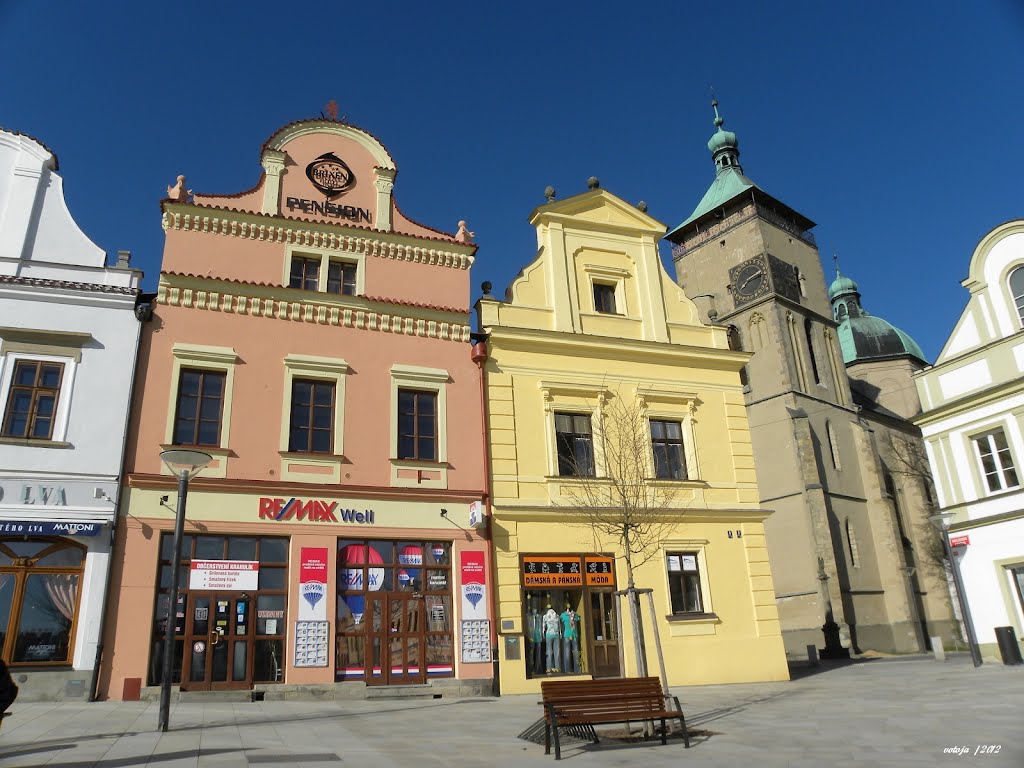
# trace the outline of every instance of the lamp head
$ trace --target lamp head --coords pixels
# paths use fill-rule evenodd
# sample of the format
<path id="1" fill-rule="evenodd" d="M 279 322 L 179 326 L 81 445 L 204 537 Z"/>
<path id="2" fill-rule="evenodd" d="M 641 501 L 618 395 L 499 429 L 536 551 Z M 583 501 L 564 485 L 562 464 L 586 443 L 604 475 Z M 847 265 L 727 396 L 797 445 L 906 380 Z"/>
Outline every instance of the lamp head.
<path id="1" fill-rule="evenodd" d="M 181 449 L 164 450 L 160 454 L 161 459 L 176 477 L 185 476 L 189 478 L 193 477 L 210 463 L 213 458 L 210 454 L 200 451 Z"/>

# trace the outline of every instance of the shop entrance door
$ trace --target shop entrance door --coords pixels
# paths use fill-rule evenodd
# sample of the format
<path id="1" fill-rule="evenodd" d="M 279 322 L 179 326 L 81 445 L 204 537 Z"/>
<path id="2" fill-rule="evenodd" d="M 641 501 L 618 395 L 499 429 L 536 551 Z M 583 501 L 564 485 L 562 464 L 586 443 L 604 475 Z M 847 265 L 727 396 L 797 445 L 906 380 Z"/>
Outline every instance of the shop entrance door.
<path id="1" fill-rule="evenodd" d="M 188 597 L 186 612 L 184 654 L 181 689 L 193 691 L 248 689 L 252 687 L 252 639 L 254 631 L 251 623 L 253 599 L 245 593 L 201 593 L 191 592 Z"/>
<path id="2" fill-rule="evenodd" d="M 618 627 L 614 592 L 590 590 L 590 610 L 591 673 L 593 677 L 616 677 L 621 675 L 619 652 Z"/>
<path id="3" fill-rule="evenodd" d="M 426 680 L 425 647 L 425 620 L 424 601 L 422 596 L 406 592 L 368 594 L 366 610 L 370 618 L 368 625 L 370 646 L 366 681 L 367 685 L 387 685 L 424 684 Z"/>

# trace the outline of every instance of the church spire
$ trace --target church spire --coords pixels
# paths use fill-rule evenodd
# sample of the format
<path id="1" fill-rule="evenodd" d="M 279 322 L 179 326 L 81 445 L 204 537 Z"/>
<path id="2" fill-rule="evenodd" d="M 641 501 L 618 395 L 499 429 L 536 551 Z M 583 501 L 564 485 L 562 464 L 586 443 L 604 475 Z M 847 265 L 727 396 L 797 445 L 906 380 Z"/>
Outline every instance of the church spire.
<path id="1" fill-rule="evenodd" d="M 738 160 L 739 156 L 738 141 L 734 132 L 723 130 L 724 120 L 718 112 L 718 101 L 716 97 L 712 101 L 715 117 L 713 122 L 717 130 L 708 142 L 708 147 L 711 153 L 719 174 L 728 169 L 734 168 L 742 174 L 742 169 Z"/>

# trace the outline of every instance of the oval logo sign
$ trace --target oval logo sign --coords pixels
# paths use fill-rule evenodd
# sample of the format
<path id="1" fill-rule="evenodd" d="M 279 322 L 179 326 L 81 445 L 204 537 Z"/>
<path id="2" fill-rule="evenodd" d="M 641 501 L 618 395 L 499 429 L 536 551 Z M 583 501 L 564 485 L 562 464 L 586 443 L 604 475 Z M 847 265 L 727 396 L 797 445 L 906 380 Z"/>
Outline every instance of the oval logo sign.
<path id="1" fill-rule="evenodd" d="M 355 177 L 351 170 L 343 160 L 332 153 L 325 153 L 314 160 L 306 168 L 306 174 L 315 187 L 329 198 L 334 198 L 350 189 L 355 183 Z"/>

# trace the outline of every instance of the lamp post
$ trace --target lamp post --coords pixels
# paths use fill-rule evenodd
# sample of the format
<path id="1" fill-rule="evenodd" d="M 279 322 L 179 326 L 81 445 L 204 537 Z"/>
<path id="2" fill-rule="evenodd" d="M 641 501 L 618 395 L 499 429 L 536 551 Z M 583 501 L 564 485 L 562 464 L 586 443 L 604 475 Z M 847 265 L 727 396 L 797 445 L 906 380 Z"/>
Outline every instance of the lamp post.
<path id="1" fill-rule="evenodd" d="M 961 572 L 958 560 L 955 556 L 949 539 L 948 530 L 950 521 L 955 517 L 955 513 L 947 512 L 934 515 L 929 518 L 930 522 L 940 531 L 946 555 L 950 561 L 960 610 L 964 623 L 973 664 L 976 668 L 982 665 L 982 661 L 967 601 Z"/>
<path id="2" fill-rule="evenodd" d="M 173 544 L 172 562 L 169 601 L 165 631 L 158 728 L 165 733 L 168 729 L 170 700 L 172 681 L 176 628 L 176 610 L 179 588 L 179 574 L 188 485 L 190 480 L 194 476 L 212 461 L 212 455 L 199 451 L 174 449 L 161 452 L 160 457 L 171 472 L 178 480 L 178 493 Z"/>

